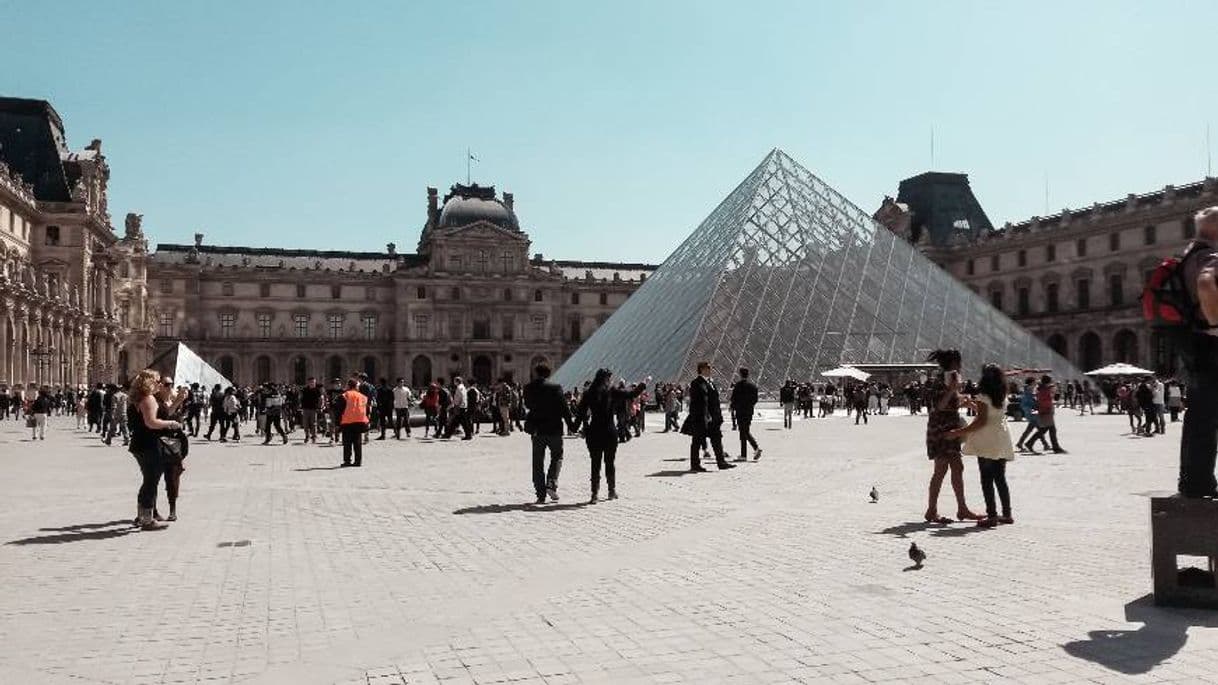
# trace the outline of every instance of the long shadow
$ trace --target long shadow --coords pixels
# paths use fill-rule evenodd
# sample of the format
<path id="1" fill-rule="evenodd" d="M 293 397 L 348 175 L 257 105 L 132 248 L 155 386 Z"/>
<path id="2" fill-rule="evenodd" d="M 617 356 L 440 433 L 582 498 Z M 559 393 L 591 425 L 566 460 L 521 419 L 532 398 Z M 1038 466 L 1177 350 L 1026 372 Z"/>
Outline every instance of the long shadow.
<path id="1" fill-rule="evenodd" d="M 660 460 L 666 462 L 688 462 L 689 460 L 687 456 L 682 458 L 674 458 Z"/>
<path id="2" fill-rule="evenodd" d="M 1180 651 L 1187 641 L 1189 627 L 1218 627 L 1218 617 L 1212 612 L 1154 607 L 1153 595 L 1149 594 L 1125 604 L 1125 621 L 1143 623 L 1137 630 L 1107 630 L 1089 631 L 1087 639 L 1064 644 L 1063 649 L 1072 656 L 1093 662 L 1112 670 L 1131 675 L 1148 673 Z"/>
<path id="3" fill-rule="evenodd" d="M 496 504 L 472 506 L 453 511 L 453 515 L 482 514 L 496 514 L 516 511 L 537 512 L 557 511 L 584 508 L 588 506 L 588 502 L 582 502 L 562 504 L 537 504 L 529 502 L 516 504 Z"/>
<path id="4" fill-rule="evenodd" d="M 292 470 L 298 472 L 323 471 L 336 470 L 342 468 L 344 468 L 339 465 L 334 465 L 332 466 L 318 467 L 314 467 L 298 468 Z"/>
<path id="5" fill-rule="evenodd" d="M 128 518 L 99 523 L 80 524 L 71 526 L 57 527 L 48 527 L 40 528 L 39 531 L 50 532 L 62 532 L 88 530 L 103 528 L 107 528 L 118 525 L 130 525 L 132 520 Z"/>
<path id="6" fill-rule="evenodd" d="M 685 476 L 694 473 L 686 469 L 681 470 L 662 470 L 646 475 L 646 477 L 668 477 L 672 478 Z"/>
<path id="7" fill-rule="evenodd" d="M 959 537 L 974 533 L 993 530 L 994 529 L 981 526 L 977 526 L 975 522 L 967 521 L 960 525 L 949 527 L 944 527 L 938 530 L 931 531 L 930 535 L 936 537 Z"/>
<path id="8" fill-rule="evenodd" d="M 923 521 L 914 521 L 888 527 L 874 533 L 875 534 L 893 535 L 899 538 L 905 538 L 912 533 L 924 531 L 930 529 L 938 529 L 943 528 L 946 524 Z"/>
<path id="9" fill-rule="evenodd" d="M 98 530 L 59 533 L 47 535 L 30 537 L 11 541 L 4 544 L 19 546 L 41 544 L 60 544 L 88 540 L 99 540 L 125 536 L 138 530 L 131 526 L 131 521 L 127 520 L 125 528 L 113 528 Z"/>

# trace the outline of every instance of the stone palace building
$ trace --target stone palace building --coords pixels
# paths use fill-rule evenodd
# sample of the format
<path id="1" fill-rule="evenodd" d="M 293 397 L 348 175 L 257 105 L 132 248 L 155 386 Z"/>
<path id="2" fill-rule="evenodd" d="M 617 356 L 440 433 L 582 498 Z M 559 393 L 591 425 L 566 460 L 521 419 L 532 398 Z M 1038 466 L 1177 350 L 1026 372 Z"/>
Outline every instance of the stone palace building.
<path id="1" fill-rule="evenodd" d="M 920 247 L 925 254 L 1086 372 L 1117 360 L 1164 372 L 1174 372 L 1174 356 L 1143 322 L 1139 299 L 1147 275 L 1163 257 L 1180 251 L 1194 235 L 1193 215 L 1201 208 L 1218 204 L 1218 179 L 1212 178 L 1080 208 L 994 227 L 970 189 L 966 175 L 930 172 L 901 181 L 896 199 L 886 197 L 874 218 Z"/>
<path id="2" fill-rule="evenodd" d="M 146 247 L 137 216 L 128 215 L 125 237 L 120 239 L 113 231 L 106 203 L 110 170 L 97 138 L 82 150 L 69 150 L 61 117 L 47 101 L 0 97 L 0 387 L 42 385 L 75 385 L 123 376 L 149 359 L 153 342 L 143 322 L 144 300 L 143 270 Z"/>
<path id="3" fill-rule="evenodd" d="M 511 192 L 498 196 L 493 187 L 457 184 L 442 199 L 436 188 L 428 188 L 425 218 L 415 253 L 399 253 L 391 242 L 384 252 L 349 252 L 207 245 L 199 233 L 192 244 L 160 244 L 148 258 L 149 310 L 158 352 L 183 341 L 228 378 L 242 384 L 273 380 L 299 383 L 312 376 L 327 380 L 359 369 L 375 379 L 403 377 L 417 387 L 435 378 L 462 375 L 486 383 L 505 377 L 528 381 L 531 367 L 544 360 L 558 366 L 655 270 L 654 265 L 550 260 L 530 252 L 530 240 L 519 224 Z"/>

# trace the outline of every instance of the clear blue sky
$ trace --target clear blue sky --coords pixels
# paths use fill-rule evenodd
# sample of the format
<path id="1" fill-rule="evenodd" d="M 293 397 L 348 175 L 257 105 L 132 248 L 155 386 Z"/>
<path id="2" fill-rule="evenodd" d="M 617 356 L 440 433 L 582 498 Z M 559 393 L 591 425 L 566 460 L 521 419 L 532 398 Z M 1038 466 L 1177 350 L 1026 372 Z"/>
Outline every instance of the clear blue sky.
<path id="1" fill-rule="evenodd" d="M 869 212 L 905 177 L 930 169 L 930 130 L 936 129 L 935 170 L 969 172 L 976 193 L 995 224 L 1044 213 L 1046 173 L 1051 212 L 1201 179 L 1205 172 L 1205 125 L 1210 120 L 1218 140 L 1218 95 L 1212 79 L 1218 58 L 1218 2 L 813 2 L 524 1 L 514 2 L 216 2 L 0 0 L 4 53 L 0 94 L 50 99 L 65 119 L 73 148 L 100 136 L 112 167 L 111 206 L 120 230 L 122 213 L 140 211 L 152 241 L 187 242 L 201 230 L 209 243 L 378 250 L 391 241 L 413 251 L 424 216 L 426 187 L 464 181 L 466 146 L 480 156 L 473 179 L 516 193 L 518 213 L 537 250 L 556 258 L 660 261 L 775 146 L 783 148 Z"/>

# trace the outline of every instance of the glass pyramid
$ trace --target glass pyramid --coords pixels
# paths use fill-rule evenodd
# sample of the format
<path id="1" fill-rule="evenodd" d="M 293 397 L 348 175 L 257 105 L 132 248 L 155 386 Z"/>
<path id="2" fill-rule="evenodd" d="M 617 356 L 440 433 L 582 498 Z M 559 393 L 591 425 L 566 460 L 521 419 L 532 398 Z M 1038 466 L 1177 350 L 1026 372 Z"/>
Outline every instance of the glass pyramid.
<path id="1" fill-rule="evenodd" d="M 947 347 L 961 350 L 966 376 L 976 376 L 985 361 L 1012 367 L 1053 369 L 1058 375 L 1079 375 L 1070 363 L 782 152 L 775 148 L 559 370 L 554 380 L 567 387 L 580 384 L 602 366 L 631 381 L 652 375 L 657 382 L 688 380 L 699 360 L 711 360 L 720 376 L 731 376 L 739 366 L 749 367 L 761 390 L 774 390 L 786 379 L 805 381 L 843 363 L 921 363 L 932 349 Z"/>

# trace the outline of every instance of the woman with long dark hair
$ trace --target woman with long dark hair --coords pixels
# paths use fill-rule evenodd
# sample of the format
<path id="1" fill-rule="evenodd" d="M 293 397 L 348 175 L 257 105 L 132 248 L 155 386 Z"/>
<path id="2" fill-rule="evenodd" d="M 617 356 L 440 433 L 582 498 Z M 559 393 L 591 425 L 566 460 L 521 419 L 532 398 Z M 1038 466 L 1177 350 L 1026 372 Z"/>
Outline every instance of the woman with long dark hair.
<path id="1" fill-rule="evenodd" d="M 158 392 L 163 392 L 160 373 L 153 369 L 146 369 L 138 374 L 132 383 L 127 419 L 131 430 L 129 449 L 139 464 L 142 476 L 142 483 L 137 495 L 138 512 L 135 524 L 145 530 L 160 530 L 165 525 L 153 518 L 157 495 L 157 486 L 165 470 L 160 438 L 172 431 L 181 430 L 182 426 L 179 422 L 168 420 L 167 408 L 161 405 L 156 396 Z"/>
<path id="2" fill-rule="evenodd" d="M 950 470 L 952 488 L 956 498 L 958 519 L 976 520 L 981 518 L 969 510 L 964 496 L 963 467 L 960 438 L 950 434 L 962 425 L 959 413 L 961 380 L 960 376 L 961 358 L 959 350 L 936 350 L 928 356 L 928 360 L 937 363 L 941 369 L 927 382 L 927 392 L 929 399 L 929 413 L 926 439 L 928 458 L 935 464 L 928 490 L 928 505 L 925 515 L 926 522 L 951 523 L 952 519 L 938 515 L 937 504 L 943 480 Z"/>
<path id="3" fill-rule="evenodd" d="M 1013 524 L 1009 492 L 1005 476 L 1006 462 L 1015 459 L 1004 409 L 1006 401 L 1006 378 L 1001 368 L 993 364 L 986 364 L 983 368 L 981 378 L 977 386 L 977 397 L 966 401 L 974 407 L 976 417 L 969 425 L 948 433 L 950 437 L 964 438 L 962 452 L 977 457 L 982 489 L 986 505 L 987 517 L 978 521 L 979 526 L 992 527 L 1000 523 Z M 998 515 L 995 499 L 995 488 L 1002 505 L 1002 516 Z"/>
<path id="4" fill-rule="evenodd" d="M 631 401 L 645 390 L 647 384 L 641 383 L 630 389 L 610 387 L 612 372 L 606 368 L 596 371 L 592 384 L 584 391 L 576 408 L 574 421 L 578 427 L 583 427 L 585 440 L 591 460 L 591 471 L 590 480 L 591 490 L 590 503 L 597 503 L 598 497 L 602 462 L 604 466 L 609 500 L 617 499 L 615 463 L 616 450 L 618 445 L 618 428 L 615 424 L 616 408 L 619 404 Z"/>

